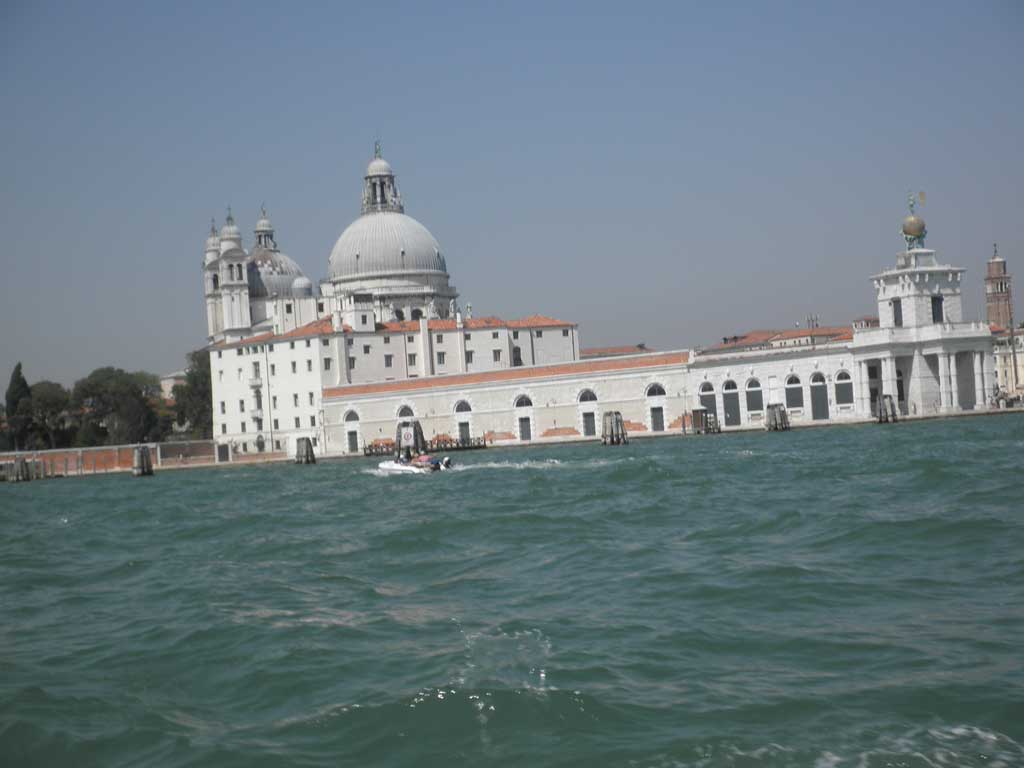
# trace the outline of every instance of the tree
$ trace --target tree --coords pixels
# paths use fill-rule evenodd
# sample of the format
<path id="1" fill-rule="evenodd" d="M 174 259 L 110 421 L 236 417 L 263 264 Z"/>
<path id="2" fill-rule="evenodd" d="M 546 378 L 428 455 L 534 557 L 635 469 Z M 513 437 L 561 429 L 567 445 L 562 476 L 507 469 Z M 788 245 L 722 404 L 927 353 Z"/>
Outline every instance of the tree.
<path id="1" fill-rule="evenodd" d="M 206 439 L 212 438 L 212 384 L 209 353 L 206 349 L 189 353 L 185 380 L 184 384 L 175 385 L 173 391 L 177 421 L 178 425 L 190 424 L 194 435 Z"/>
<path id="2" fill-rule="evenodd" d="M 156 416 L 145 394 L 147 385 L 139 378 L 139 374 L 131 374 L 113 367 L 97 368 L 85 378 L 76 382 L 72 396 L 73 405 L 82 410 L 82 424 L 75 442 L 81 444 L 96 444 L 101 441 L 110 444 L 138 443 L 149 437 L 156 423 Z"/>
<path id="3" fill-rule="evenodd" d="M 5 412 L 16 450 L 23 446 L 31 425 L 31 390 L 22 372 L 22 363 L 18 362 L 12 372 L 6 393 Z M 21 406 L 22 400 L 27 401 L 27 405 Z"/>
<path id="4" fill-rule="evenodd" d="M 50 448 L 57 448 L 58 437 L 67 424 L 67 413 L 70 401 L 70 393 L 59 383 L 44 380 L 37 382 L 31 386 L 32 421 L 35 428 L 45 436 Z"/>

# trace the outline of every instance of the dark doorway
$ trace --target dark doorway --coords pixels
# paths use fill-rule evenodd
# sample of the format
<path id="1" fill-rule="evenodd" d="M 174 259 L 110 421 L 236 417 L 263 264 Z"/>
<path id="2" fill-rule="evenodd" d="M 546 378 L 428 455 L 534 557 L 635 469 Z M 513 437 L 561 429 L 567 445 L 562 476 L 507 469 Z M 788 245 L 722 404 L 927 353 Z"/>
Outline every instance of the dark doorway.
<path id="1" fill-rule="evenodd" d="M 700 393 L 699 398 L 700 405 L 710 414 L 717 415 L 716 398 L 713 389 L 709 389 Z"/>
<path id="2" fill-rule="evenodd" d="M 653 432 L 660 432 L 664 431 L 664 419 L 663 408 L 659 407 L 650 408 L 651 424 L 651 428 Z"/>
<path id="3" fill-rule="evenodd" d="M 349 431 L 347 434 L 348 452 L 353 453 L 358 452 L 358 431 Z"/>
<path id="4" fill-rule="evenodd" d="M 724 421 L 725 426 L 737 426 L 741 424 L 740 414 L 739 397 L 736 384 L 732 381 L 726 381 L 723 386 L 723 399 Z"/>
<path id="5" fill-rule="evenodd" d="M 519 425 L 520 439 L 524 441 L 529 441 L 532 439 L 530 419 L 529 417 L 519 417 Z"/>
<path id="6" fill-rule="evenodd" d="M 470 426 L 469 422 L 463 421 L 458 424 L 460 442 L 464 443 L 468 443 L 471 438 Z"/>
<path id="7" fill-rule="evenodd" d="M 811 384 L 810 388 L 811 392 L 812 420 L 825 420 L 829 418 L 829 411 L 827 386 L 823 375 L 819 373 L 814 375 L 811 380 Z"/>
<path id="8" fill-rule="evenodd" d="M 587 412 L 583 414 L 584 436 L 596 436 L 596 425 L 595 414 L 592 412 Z"/>

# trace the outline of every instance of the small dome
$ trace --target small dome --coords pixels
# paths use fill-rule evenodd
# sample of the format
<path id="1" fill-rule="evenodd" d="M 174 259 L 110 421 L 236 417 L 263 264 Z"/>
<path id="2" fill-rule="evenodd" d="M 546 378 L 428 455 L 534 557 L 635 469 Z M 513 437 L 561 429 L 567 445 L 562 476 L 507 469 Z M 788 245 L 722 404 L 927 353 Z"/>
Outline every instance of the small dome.
<path id="1" fill-rule="evenodd" d="M 209 234 L 206 240 L 205 247 L 206 251 L 218 251 L 220 247 L 220 238 L 213 219 L 211 219 L 211 226 Z"/>
<path id="2" fill-rule="evenodd" d="M 309 297 L 313 295 L 313 287 L 311 282 L 306 276 L 301 276 L 294 279 L 291 286 L 292 295 L 295 297 Z"/>
<path id="3" fill-rule="evenodd" d="M 256 223 L 255 232 L 258 233 L 273 233 L 273 227 L 269 219 L 269 216 L 264 206 L 261 206 L 260 217 Z"/>
<path id="4" fill-rule="evenodd" d="M 236 224 L 230 209 L 229 207 L 225 223 L 220 232 L 220 240 L 240 240 L 241 236 L 240 230 Z"/>
<path id="5" fill-rule="evenodd" d="M 921 238 L 925 232 L 925 223 L 923 219 L 915 214 L 911 214 L 904 218 L 902 225 L 903 234 L 908 237 L 917 238 Z"/>
<path id="6" fill-rule="evenodd" d="M 421 223 L 403 213 L 381 212 L 363 215 L 346 228 L 336 242 L 329 260 L 329 273 L 332 278 L 350 278 L 366 275 L 433 272 L 446 273 L 446 265 L 437 241 Z"/>
<path id="7" fill-rule="evenodd" d="M 289 257 L 279 251 L 258 246 L 253 249 L 248 262 L 248 274 L 249 290 L 251 298 L 264 298 L 272 296 L 293 296 L 294 284 L 299 277 L 309 283 L 299 265 Z"/>
<path id="8" fill-rule="evenodd" d="M 381 157 L 376 157 L 368 164 L 366 175 L 369 176 L 393 175 L 393 170 L 389 163 Z"/>

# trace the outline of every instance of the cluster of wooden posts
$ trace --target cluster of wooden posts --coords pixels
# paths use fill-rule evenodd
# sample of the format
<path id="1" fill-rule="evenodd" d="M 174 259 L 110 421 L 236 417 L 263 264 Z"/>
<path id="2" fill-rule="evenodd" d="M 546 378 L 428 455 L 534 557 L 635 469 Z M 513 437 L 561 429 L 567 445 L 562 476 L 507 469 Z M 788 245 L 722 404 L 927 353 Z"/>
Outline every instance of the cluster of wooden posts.
<path id="1" fill-rule="evenodd" d="M 0 464 L 0 481 L 11 482 L 27 482 L 32 480 L 47 479 L 62 476 L 55 473 L 52 462 L 48 463 L 37 459 L 18 458 L 14 461 L 10 461 Z"/>

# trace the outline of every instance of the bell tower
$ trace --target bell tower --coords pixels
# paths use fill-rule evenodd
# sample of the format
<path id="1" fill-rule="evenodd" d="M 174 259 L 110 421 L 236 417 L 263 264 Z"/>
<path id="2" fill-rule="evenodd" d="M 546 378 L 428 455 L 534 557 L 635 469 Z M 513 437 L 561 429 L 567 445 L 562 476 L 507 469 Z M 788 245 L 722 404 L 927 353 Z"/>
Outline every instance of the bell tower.
<path id="1" fill-rule="evenodd" d="M 374 148 L 374 158 L 370 163 L 367 169 L 367 174 L 364 178 L 364 190 L 361 213 L 388 212 L 404 213 L 404 207 L 393 171 L 390 165 L 382 156 L 381 143 L 377 141 Z"/>
<path id="2" fill-rule="evenodd" d="M 1013 320 L 1012 288 L 1011 283 L 1012 277 L 1007 271 L 1006 261 L 998 255 L 997 245 L 993 244 L 993 256 L 988 261 L 985 282 L 987 321 L 1004 329 L 1012 328 Z"/>

